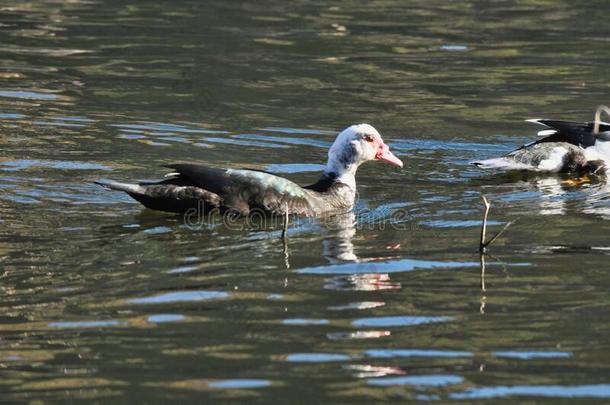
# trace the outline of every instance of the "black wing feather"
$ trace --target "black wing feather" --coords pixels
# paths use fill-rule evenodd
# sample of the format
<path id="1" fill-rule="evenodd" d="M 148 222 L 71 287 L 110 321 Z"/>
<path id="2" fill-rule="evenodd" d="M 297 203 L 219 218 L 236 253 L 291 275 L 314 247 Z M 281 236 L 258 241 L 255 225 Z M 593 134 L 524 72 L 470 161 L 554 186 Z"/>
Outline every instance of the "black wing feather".
<path id="1" fill-rule="evenodd" d="M 568 121 L 544 120 L 537 120 L 537 122 L 557 131 L 556 133 L 541 139 L 534 143 L 534 144 L 546 142 L 566 142 L 581 147 L 586 148 L 595 145 L 597 138 L 603 138 L 598 134 L 593 134 L 594 124 L 590 122 L 583 123 Z M 600 126 L 600 134 L 610 130 L 610 124 L 601 123 Z"/>
<path id="2" fill-rule="evenodd" d="M 164 165 L 164 167 L 171 169 L 177 172 L 182 176 L 190 180 L 192 186 L 196 186 L 215 193 L 222 193 L 232 186 L 233 182 L 226 174 L 226 169 L 213 168 L 196 164 L 188 164 L 178 164 Z"/>

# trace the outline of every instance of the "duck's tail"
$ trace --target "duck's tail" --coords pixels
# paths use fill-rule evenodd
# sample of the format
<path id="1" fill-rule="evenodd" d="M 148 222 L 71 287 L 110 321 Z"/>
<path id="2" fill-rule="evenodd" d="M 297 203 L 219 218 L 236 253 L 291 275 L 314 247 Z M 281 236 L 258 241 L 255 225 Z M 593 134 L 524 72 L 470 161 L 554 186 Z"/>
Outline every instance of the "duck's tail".
<path id="1" fill-rule="evenodd" d="M 469 162 L 478 168 L 485 169 L 515 170 L 532 170 L 531 166 L 517 161 L 508 157 L 502 157 L 498 158 L 495 158 L 477 161 Z"/>
<path id="2" fill-rule="evenodd" d="M 104 187 L 112 190 L 123 191 L 128 193 L 137 195 L 140 194 L 144 194 L 145 191 L 143 186 L 136 184 L 123 183 L 112 180 L 97 180 L 99 181 L 94 181 L 94 183 Z"/>

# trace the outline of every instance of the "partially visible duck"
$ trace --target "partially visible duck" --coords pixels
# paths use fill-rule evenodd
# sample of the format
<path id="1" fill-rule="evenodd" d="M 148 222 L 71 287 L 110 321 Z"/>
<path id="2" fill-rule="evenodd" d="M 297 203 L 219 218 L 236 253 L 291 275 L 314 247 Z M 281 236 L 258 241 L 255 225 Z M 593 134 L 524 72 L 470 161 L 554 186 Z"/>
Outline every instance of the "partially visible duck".
<path id="1" fill-rule="evenodd" d="M 402 161 L 393 154 L 385 143 L 376 129 L 366 123 L 352 126 L 340 132 L 329 150 L 326 167 L 319 180 L 314 184 L 303 187 L 287 179 L 262 171 L 243 169 L 223 169 L 188 163 L 167 165 L 172 171 L 160 182 L 134 184 L 105 180 L 96 183 L 113 190 L 123 191 L 147 207 L 157 210 L 180 213 L 195 209 L 202 213 L 206 213 L 216 209 L 220 212 L 230 211 L 242 215 L 257 213 L 268 215 L 282 215 L 286 213 L 304 216 L 314 216 L 332 212 L 344 212 L 352 209 L 356 198 L 356 186 L 355 175 L 358 168 L 362 163 L 373 160 L 377 160 L 399 167 L 403 166 Z"/>
<path id="2" fill-rule="evenodd" d="M 471 162 L 476 166 L 483 169 L 518 170 L 527 171 L 563 173 L 574 173 L 580 175 L 591 174 L 606 174 L 610 165 L 610 124 L 597 121 L 597 125 L 591 122 L 584 123 L 538 119 L 526 120 L 544 126 L 548 128 L 537 133 L 543 138 L 525 145 L 502 157 Z"/>

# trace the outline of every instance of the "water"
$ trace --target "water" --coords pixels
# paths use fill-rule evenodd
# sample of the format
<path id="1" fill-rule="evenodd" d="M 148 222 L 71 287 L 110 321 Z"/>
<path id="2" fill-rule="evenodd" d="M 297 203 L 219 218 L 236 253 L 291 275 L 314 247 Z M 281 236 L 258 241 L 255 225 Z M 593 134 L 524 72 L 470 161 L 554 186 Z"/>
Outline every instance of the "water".
<path id="1" fill-rule="evenodd" d="M 402 2 L 274 2 L 264 5 L 236 2 L 147 2 L 128 5 L 96 1 L 5 3 L 0 7 L 0 292 L 0 392 L 4 400 L 193 401 L 337 402 L 396 400 L 461 401 L 527 398 L 539 402 L 610 397 L 610 277 L 608 268 L 610 203 L 607 185 L 595 182 L 572 187 L 555 176 L 506 176 L 481 173 L 466 162 L 500 154 L 533 138 L 537 128 L 521 120 L 537 117 L 590 120 L 597 105 L 609 102 L 606 2 L 524 0 L 443 2 L 431 0 Z M 104 190 L 90 183 L 97 179 L 156 179 L 165 172 L 159 165 L 182 161 L 270 170 L 303 183 L 314 180 L 336 131 L 356 122 L 373 123 L 406 164 L 402 171 L 378 164 L 363 166 L 358 175 L 360 197 L 354 216 L 327 222 L 293 221 L 285 252 L 279 229 L 229 229 L 213 222 L 190 230 L 179 217 L 147 211 L 124 195 Z M 482 292 L 477 251 L 482 192 L 492 201 L 490 230 L 518 220 L 490 250 Z"/>

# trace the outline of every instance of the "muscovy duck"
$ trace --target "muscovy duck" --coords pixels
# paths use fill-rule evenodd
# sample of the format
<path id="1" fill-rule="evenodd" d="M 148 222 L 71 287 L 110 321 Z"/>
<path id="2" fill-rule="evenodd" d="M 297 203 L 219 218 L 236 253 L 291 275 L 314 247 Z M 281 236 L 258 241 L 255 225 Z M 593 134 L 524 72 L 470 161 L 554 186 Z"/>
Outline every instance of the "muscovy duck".
<path id="1" fill-rule="evenodd" d="M 610 164 L 610 124 L 597 121 L 598 128 L 595 128 L 596 124 L 592 122 L 582 123 L 567 121 L 559 121 L 540 119 L 526 120 L 544 126 L 548 128 L 537 133 L 543 138 L 525 145 L 502 157 L 472 162 L 475 166 L 484 169 L 516 170 L 529 171 L 563 173 L 574 173 L 579 175 L 594 174 L 602 175 L 606 173 Z"/>
<path id="2" fill-rule="evenodd" d="M 403 162 L 392 153 L 375 128 L 367 124 L 360 124 L 351 126 L 339 133 L 328 153 L 328 160 L 321 178 L 314 184 L 302 187 L 287 179 L 263 171 L 243 169 L 227 169 L 213 168 L 196 164 L 175 164 L 164 166 L 172 170 L 161 182 L 131 184 L 102 179 L 96 183 L 113 190 L 123 191 L 147 207 L 152 209 L 170 212 L 183 213 L 193 209 L 202 210 L 206 213 L 216 209 L 220 212 L 233 212 L 240 215 L 246 215 L 256 212 L 267 215 L 285 215 L 287 210 L 289 215 L 314 216 L 334 212 L 343 212 L 351 210 L 355 202 L 356 194 L 356 186 L 355 175 L 358 167 L 366 161 L 379 160 L 394 166 L 403 167 Z"/>

